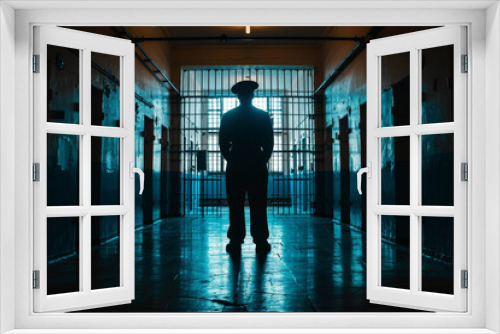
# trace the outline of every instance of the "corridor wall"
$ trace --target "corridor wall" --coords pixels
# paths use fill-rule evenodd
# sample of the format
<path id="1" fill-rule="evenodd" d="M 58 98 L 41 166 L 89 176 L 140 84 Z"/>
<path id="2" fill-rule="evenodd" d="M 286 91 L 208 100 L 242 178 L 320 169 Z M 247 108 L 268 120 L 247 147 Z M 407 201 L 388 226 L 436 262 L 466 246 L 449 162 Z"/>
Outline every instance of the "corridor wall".
<path id="1" fill-rule="evenodd" d="M 170 192 L 176 181 L 176 173 L 170 160 L 169 145 L 170 113 L 175 105 L 170 87 L 159 79 L 139 55 L 135 63 L 135 149 L 136 153 L 135 165 L 145 171 L 147 181 L 144 197 L 136 193 L 135 224 L 138 227 L 149 224 L 158 219 L 179 214 L 179 205 L 168 199 L 178 197 Z M 48 69 L 51 73 L 49 85 L 48 108 L 48 119 L 52 121 L 67 122 L 78 122 L 78 94 L 73 94 L 74 87 L 67 85 L 69 78 L 78 76 L 78 59 L 78 51 L 69 49 L 49 49 Z M 114 56 L 93 53 L 92 58 L 91 78 L 92 76 L 91 103 L 93 125 L 119 126 L 120 85 L 119 62 Z M 117 204 L 109 200 L 119 194 L 119 143 L 111 138 L 93 137 L 91 158 L 92 162 L 91 173 L 100 177 L 93 177 L 92 198 L 92 205 L 108 205 Z M 74 165 L 78 158 L 69 154 L 77 151 L 73 149 L 75 136 L 57 136 L 48 136 L 48 177 L 58 179 L 49 190 L 48 198 L 52 205 L 64 205 L 64 201 L 71 200 L 71 194 L 61 194 L 56 185 L 78 179 L 79 170 Z M 57 265 L 59 261 L 70 261 L 76 254 L 78 246 L 77 224 L 53 224 L 48 226 L 49 264 Z M 118 236 L 118 225 L 106 221 L 107 217 L 102 217 L 92 225 L 92 243 L 97 246 Z M 160 47 L 156 45 L 144 46 L 148 53 L 162 70 L 168 74 L 170 70 L 170 49 L 164 45 Z M 70 27 L 79 30 L 116 37 L 128 38 L 120 28 L 106 27 Z M 132 27 L 127 30 L 132 34 L 160 34 L 159 27 Z M 50 238 L 52 228 L 57 230 L 52 241 Z M 70 187 L 78 191 L 78 183 Z M 139 188 L 138 176 L 135 189 Z"/>
<path id="2" fill-rule="evenodd" d="M 332 217 L 335 222 L 348 224 L 352 227 L 361 230 L 366 230 L 365 198 L 357 193 L 356 172 L 366 164 L 366 87 L 366 51 L 362 51 L 324 90 L 324 123 L 325 151 L 331 150 L 330 155 L 325 154 L 325 159 L 331 156 L 331 161 L 321 163 L 325 166 L 330 163 L 331 169 L 323 167 L 323 180 L 332 181 L 326 183 L 324 192 L 331 196 L 323 196 L 324 202 L 319 205 L 319 215 Z M 449 95 L 452 90 L 451 81 L 444 69 L 435 68 L 431 61 L 425 64 L 434 75 L 425 79 L 422 88 L 424 103 L 422 113 L 424 118 L 440 118 L 439 114 L 449 115 Z M 408 74 L 398 66 L 392 66 L 386 74 L 387 80 L 384 84 L 382 96 L 382 123 L 393 124 L 398 116 L 397 108 L 405 108 L 404 104 L 409 103 L 401 92 L 409 91 Z M 423 176 L 427 178 L 426 184 L 431 185 L 435 179 L 449 179 L 445 172 L 453 157 L 450 153 L 450 141 L 445 138 L 424 138 L 426 150 L 422 151 L 422 158 L 428 162 L 424 165 Z M 424 255 L 449 263 L 453 258 L 452 225 L 444 224 L 429 224 L 423 239 Z M 408 171 L 407 161 L 399 152 L 405 152 L 404 143 L 399 143 L 399 150 L 395 140 L 391 138 L 382 142 L 386 160 L 382 162 L 382 174 L 393 180 Z M 326 42 L 323 47 L 323 60 L 324 78 L 328 75 L 350 50 L 346 42 L 342 47 Z M 407 241 L 400 235 L 405 235 L 407 231 L 398 231 L 395 217 L 385 221 L 382 227 L 382 236 L 386 242 L 407 246 Z M 383 200 L 392 201 L 396 204 L 406 199 L 410 187 L 397 186 L 397 180 L 383 189 Z M 377 38 L 426 29 L 422 27 L 385 27 Z M 332 34 L 338 36 L 346 33 L 350 27 L 337 27 L 332 30 Z M 441 233 L 448 234 L 449 242 L 443 243 L 432 236 Z M 429 185 L 426 196 L 431 201 L 438 200 Z M 435 94 L 439 89 L 441 93 L 441 99 Z M 424 120 L 424 122 L 435 122 L 440 120 Z M 399 57 L 398 63 L 405 62 Z M 344 159 L 346 150 L 348 159 Z M 367 26 L 364 33 L 369 30 Z"/>

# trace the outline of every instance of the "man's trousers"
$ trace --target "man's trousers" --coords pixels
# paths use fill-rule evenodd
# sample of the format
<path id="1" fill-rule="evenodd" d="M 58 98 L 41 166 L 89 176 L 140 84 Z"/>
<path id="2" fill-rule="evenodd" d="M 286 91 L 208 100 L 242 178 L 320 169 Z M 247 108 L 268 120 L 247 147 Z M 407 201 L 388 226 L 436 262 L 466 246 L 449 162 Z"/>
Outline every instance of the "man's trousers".
<path id="1" fill-rule="evenodd" d="M 239 243 L 243 243 L 246 233 L 245 224 L 245 194 L 247 191 L 250 207 L 250 216 L 251 226 L 250 230 L 254 243 L 266 242 L 269 236 L 267 216 L 267 202 L 268 172 L 266 167 L 260 168 L 237 168 L 228 166 L 226 173 L 226 188 L 230 212 L 230 226 L 227 235 L 231 242 Z"/>

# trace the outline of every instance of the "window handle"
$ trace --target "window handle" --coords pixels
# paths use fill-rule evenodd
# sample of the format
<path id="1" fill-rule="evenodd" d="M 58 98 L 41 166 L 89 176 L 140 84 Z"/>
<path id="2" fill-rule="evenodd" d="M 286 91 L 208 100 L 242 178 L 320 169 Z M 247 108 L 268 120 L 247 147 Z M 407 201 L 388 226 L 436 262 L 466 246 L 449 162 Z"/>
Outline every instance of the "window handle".
<path id="1" fill-rule="evenodd" d="M 357 188 L 360 195 L 362 194 L 361 186 L 362 178 L 362 174 L 366 173 L 367 174 L 367 178 L 371 178 L 371 162 L 367 162 L 367 167 L 361 168 L 357 173 Z"/>
<path id="2" fill-rule="evenodd" d="M 129 164 L 129 175 L 131 179 L 134 179 L 134 175 L 135 173 L 139 174 L 140 182 L 140 187 L 139 194 L 142 195 L 144 188 L 144 172 L 139 168 L 134 167 L 134 165 L 132 161 Z"/>

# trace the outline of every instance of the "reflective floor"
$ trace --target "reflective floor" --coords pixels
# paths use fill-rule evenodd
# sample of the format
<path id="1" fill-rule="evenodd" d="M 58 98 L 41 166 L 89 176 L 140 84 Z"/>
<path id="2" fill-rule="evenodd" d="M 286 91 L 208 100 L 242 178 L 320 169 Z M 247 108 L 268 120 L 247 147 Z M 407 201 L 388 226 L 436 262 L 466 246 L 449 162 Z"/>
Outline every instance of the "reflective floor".
<path id="1" fill-rule="evenodd" d="M 359 312 L 410 311 L 405 309 L 370 304 L 366 299 L 365 284 L 366 277 L 365 244 L 364 234 L 345 226 L 332 223 L 331 219 L 310 217 L 295 217 L 269 218 L 272 250 L 267 256 L 257 257 L 255 247 L 248 233 L 239 258 L 231 258 L 225 251 L 228 218 L 218 218 L 174 218 L 166 219 L 136 232 L 136 298 L 131 304 L 92 310 L 102 312 Z M 249 219 L 247 211 L 247 228 Z"/>

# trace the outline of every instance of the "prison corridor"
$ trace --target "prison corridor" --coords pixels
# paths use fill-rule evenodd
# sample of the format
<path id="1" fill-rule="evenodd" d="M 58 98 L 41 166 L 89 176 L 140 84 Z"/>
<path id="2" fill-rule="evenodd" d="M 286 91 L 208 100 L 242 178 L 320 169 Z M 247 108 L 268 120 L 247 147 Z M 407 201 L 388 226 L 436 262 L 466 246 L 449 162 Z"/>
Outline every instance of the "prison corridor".
<path id="1" fill-rule="evenodd" d="M 386 312 L 414 310 L 378 305 L 367 300 L 367 258 L 371 259 L 368 290 L 376 286 L 391 294 L 396 289 L 416 292 L 434 293 L 457 297 L 461 291 L 458 279 L 465 255 L 456 246 L 465 234 L 462 216 L 455 215 L 455 208 L 465 208 L 465 187 L 454 178 L 459 154 L 456 148 L 465 132 L 455 131 L 453 45 L 427 49 L 422 56 L 422 79 L 418 93 L 410 83 L 411 52 L 386 55 L 380 59 L 380 80 L 374 83 L 380 91 L 377 118 L 370 109 L 367 97 L 367 41 L 418 31 L 429 27 L 300 27 L 300 31 L 286 27 L 289 37 L 307 32 L 312 36 L 332 36 L 331 41 L 297 39 L 291 50 L 256 39 L 244 48 L 210 44 L 192 38 L 189 45 L 174 45 L 139 51 L 148 61 L 135 60 L 135 105 L 127 100 L 133 113 L 123 113 L 125 85 L 118 80 L 123 70 L 120 57 L 93 52 L 85 74 L 92 79 L 88 113 L 80 112 L 82 79 L 80 52 L 64 46 L 47 46 L 47 129 L 36 135 L 46 146 L 46 190 L 40 191 L 38 201 L 49 214 L 34 224 L 43 231 L 36 244 L 41 258 L 44 299 L 71 298 L 73 293 L 87 296 L 131 292 L 119 300 L 131 304 L 87 310 L 91 312 Z M 248 79 L 259 83 L 251 104 L 267 112 L 272 123 L 273 152 L 268 163 L 267 199 L 271 253 L 258 257 L 249 232 L 249 211 L 247 215 L 247 236 L 240 257 L 231 257 L 226 251 L 228 225 L 227 164 L 219 149 L 221 117 L 238 105 L 238 97 L 231 91 L 233 86 Z M 166 27 L 94 27 L 84 31 L 124 38 L 164 35 Z M 363 35 L 362 48 L 339 47 L 335 36 L 354 36 Z M 368 175 L 358 187 L 357 172 L 372 162 L 377 182 L 368 187 Z M 412 140 L 414 133 L 394 134 L 408 129 L 411 120 L 426 130 L 418 135 L 418 146 Z M 411 96 L 422 96 L 420 115 L 412 117 Z M 385 211 L 375 212 L 369 207 L 367 193 L 377 194 L 377 202 Z M 383 133 L 376 143 L 368 130 L 378 127 Z M 204 30 L 187 30 L 180 35 L 199 36 Z M 144 178 L 136 176 L 126 167 L 143 170 Z M 88 124 L 95 133 L 79 134 Z M 127 123 L 134 136 L 124 135 Z M 419 212 L 410 211 L 418 201 Z M 228 27 L 217 27 L 217 31 L 223 33 Z M 257 45 L 258 53 L 247 53 Z M 275 28 L 267 27 L 270 37 Z"/>

